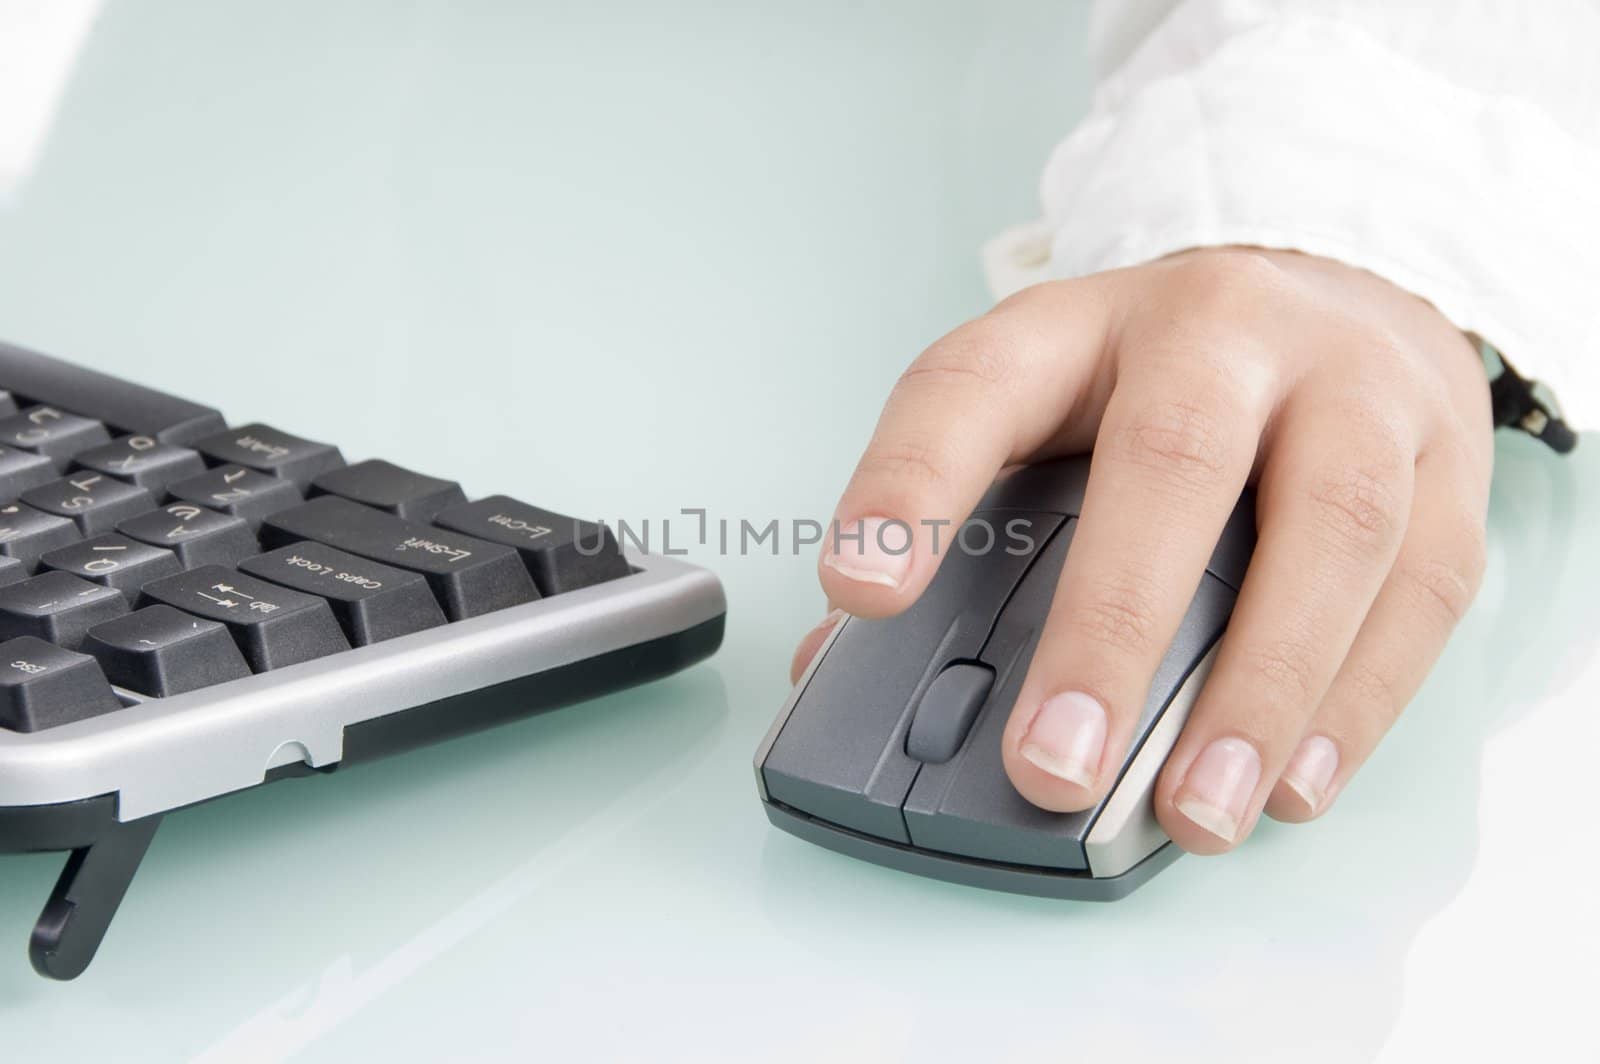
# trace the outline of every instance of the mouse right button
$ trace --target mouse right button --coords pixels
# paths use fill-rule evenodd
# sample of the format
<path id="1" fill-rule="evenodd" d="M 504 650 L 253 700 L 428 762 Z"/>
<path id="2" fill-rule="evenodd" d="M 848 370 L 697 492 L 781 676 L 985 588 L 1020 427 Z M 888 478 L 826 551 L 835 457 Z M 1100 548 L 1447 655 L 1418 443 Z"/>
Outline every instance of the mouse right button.
<path id="1" fill-rule="evenodd" d="M 1001 749 L 1006 723 L 1026 675 L 1067 545 L 1057 541 L 1046 550 L 1009 602 L 980 658 L 997 668 L 997 684 L 957 756 L 945 764 L 924 766 L 903 807 L 909 835 L 916 847 L 1009 864 L 1090 872 L 1097 876 L 1113 875 L 1108 869 L 1134 855 L 1135 863 L 1163 841 L 1150 808 L 1149 790 L 1182 721 L 1175 718 L 1167 730 L 1151 735 L 1169 705 L 1186 713 L 1189 700 L 1175 699 L 1192 667 L 1205 656 L 1225 626 L 1234 598 L 1233 590 L 1210 574 L 1203 576 L 1175 638 L 1151 682 L 1149 695 L 1135 727 L 1133 749 L 1148 756 L 1138 759 L 1131 793 L 1120 800 L 1113 818 L 1097 837 L 1093 862 L 1085 842 L 1106 803 L 1077 813 L 1050 813 L 1024 800 L 1005 774 Z M 1110 791 L 1116 797 L 1123 791 L 1121 780 Z"/>

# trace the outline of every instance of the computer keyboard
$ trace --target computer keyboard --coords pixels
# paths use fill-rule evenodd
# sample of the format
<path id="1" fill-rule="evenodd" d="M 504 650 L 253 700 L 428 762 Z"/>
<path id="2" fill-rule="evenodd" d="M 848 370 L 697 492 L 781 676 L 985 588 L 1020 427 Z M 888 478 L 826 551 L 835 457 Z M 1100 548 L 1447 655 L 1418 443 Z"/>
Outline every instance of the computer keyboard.
<path id="1" fill-rule="evenodd" d="M 611 530 L 501 494 L 470 501 L 456 482 L 373 458 L 348 464 L 339 448 L 257 422 L 230 428 L 216 409 L 0 343 L 0 852 L 72 851 L 33 934 L 29 956 L 41 975 L 73 979 L 92 959 L 163 814 L 288 776 L 317 774 L 664 676 L 706 657 L 720 645 L 726 603 L 715 576 L 675 558 L 622 550 Z"/>

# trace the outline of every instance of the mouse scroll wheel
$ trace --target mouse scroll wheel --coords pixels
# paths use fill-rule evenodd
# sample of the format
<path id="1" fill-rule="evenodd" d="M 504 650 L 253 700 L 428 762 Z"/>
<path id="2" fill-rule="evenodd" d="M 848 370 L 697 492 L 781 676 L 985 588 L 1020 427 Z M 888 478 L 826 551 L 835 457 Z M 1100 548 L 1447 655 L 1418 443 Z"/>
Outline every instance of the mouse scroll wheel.
<path id="1" fill-rule="evenodd" d="M 924 694 L 916 710 L 907 734 L 905 749 L 909 756 L 925 763 L 941 763 L 951 760 L 962 745 L 993 685 L 996 672 L 987 666 L 975 663 L 956 663 L 948 666 L 937 676 Z"/>

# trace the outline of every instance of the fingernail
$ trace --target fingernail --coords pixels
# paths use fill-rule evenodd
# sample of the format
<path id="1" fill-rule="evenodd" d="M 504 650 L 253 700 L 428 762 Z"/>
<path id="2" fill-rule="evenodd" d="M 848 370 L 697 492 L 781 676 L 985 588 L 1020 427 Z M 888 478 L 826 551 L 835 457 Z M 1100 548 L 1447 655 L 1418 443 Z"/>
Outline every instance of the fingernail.
<path id="1" fill-rule="evenodd" d="M 1321 808 L 1338 765 L 1339 755 L 1336 745 L 1325 736 L 1317 735 L 1303 740 L 1285 770 L 1281 779 L 1302 798 L 1314 814 Z"/>
<path id="2" fill-rule="evenodd" d="M 1243 739 L 1226 737 L 1213 740 L 1192 763 L 1175 799 L 1176 808 L 1195 824 L 1228 843 L 1235 841 L 1261 773 L 1260 757 L 1253 745 Z"/>
<path id="3" fill-rule="evenodd" d="M 1067 692 L 1050 697 L 1043 703 L 1024 736 L 1019 752 L 1028 761 L 1050 775 L 1086 788 L 1093 788 L 1097 780 L 1107 734 L 1107 715 L 1103 706 L 1094 698 L 1081 692 Z"/>
<path id="4" fill-rule="evenodd" d="M 850 580 L 886 586 L 898 592 L 911 566 L 910 529 L 906 522 L 869 516 L 856 523 L 840 525 L 835 529 L 823 564 Z"/>

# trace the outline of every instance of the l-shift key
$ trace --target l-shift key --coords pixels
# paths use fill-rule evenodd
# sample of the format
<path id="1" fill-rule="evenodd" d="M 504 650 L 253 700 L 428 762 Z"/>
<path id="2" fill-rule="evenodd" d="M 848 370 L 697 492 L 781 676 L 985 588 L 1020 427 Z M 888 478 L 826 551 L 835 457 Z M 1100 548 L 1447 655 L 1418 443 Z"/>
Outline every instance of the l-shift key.
<path id="1" fill-rule="evenodd" d="M 270 549 L 305 540 L 316 541 L 364 558 L 423 574 L 452 622 L 535 600 L 541 596 L 515 550 L 466 535 L 411 522 L 336 496 L 323 496 L 266 517 L 259 533 L 263 546 Z"/>

